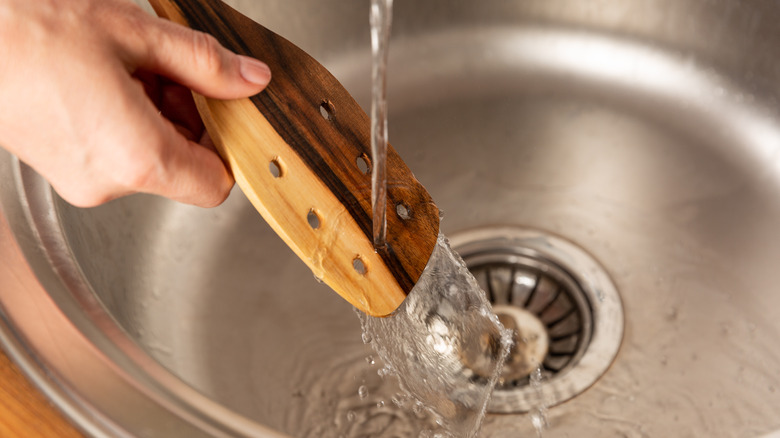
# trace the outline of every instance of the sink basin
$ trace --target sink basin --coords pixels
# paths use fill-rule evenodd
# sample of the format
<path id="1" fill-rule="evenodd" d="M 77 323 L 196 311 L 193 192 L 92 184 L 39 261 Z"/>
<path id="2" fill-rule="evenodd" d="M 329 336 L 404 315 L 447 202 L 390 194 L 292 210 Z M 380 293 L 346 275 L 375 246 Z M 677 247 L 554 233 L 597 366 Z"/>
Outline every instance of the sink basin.
<path id="1" fill-rule="evenodd" d="M 589 257 L 614 290 L 617 311 L 592 314 L 592 340 L 602 333 L 601 322 L 619 333 L 602 369 L 574 394 L 559 398 L 552 384 L 569 370 L 541 381 L 540 406 L 548 408 L 546 437 L 769 436 L 780 427 L 780 323 L 776 309 L 780 308 L 780 57 L 780 4 L 772 1 L 741 2 L 720 0 L 571 2 L 551 0 L 457 2 L 396 0 L 389 75 L 390 140 L 443 211 L 442 232 L 455 237 L 508 229 L 531 233 L 539 258 L 552 241 L 563 241 Z M 4 266 L 0 268 L 0 341 L 37 384 L 86 432 L 95 436 L 183 437 L 214 436 L 390 436 L 382 429 L 392 424 L 399 436 L 419 436 L 422 414 L 405 401 L 363 340 L 356 312 L 317 280 L 261 219 L 238 189 L 217 209 L 201 209 L 139 194 L 92 209 L 76 209 L 58 198 L 38 175 L 4 151 L 0 156 L 0 242 Z M 366 109 L 369 104 L 368 1 L 329 0 L 320 2 L 235 0 L 236 7 L 302 47 L 329 68 Z M 486 416 L 482 437 L 534 436 L 535 430 L 526 408 L 508 406 Z M 562 265 L 576 284 L 589 274 Z M 582 308 L 594 310 L 600 301 L 598 290 Z M 590 333 L 578 345 L 588 348 Z M 509 278 L 520 285 L 516 269 Z"/>

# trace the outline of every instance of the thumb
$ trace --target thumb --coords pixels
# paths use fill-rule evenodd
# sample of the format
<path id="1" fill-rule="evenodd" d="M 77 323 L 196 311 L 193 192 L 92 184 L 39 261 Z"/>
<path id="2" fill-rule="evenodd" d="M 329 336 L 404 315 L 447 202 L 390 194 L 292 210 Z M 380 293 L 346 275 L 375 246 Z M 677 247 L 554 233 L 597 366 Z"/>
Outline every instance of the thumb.
<path id="1" fill-rule="evenodd" d="M 271 80 L 270 68 L 264 63 L 256 59 L 236 54 L 221 46 L 215 38 L 208 34 L 190 29 L 167 20 L 151 17 L 150 31 L 144 33 L 145 39 L 144 49 L 137 52 L 135 59 L 137 67 L 169 78 L 205 96 L 218 99 L 232 99 L 246 97 L 256 94 L 263 90 Z"/>

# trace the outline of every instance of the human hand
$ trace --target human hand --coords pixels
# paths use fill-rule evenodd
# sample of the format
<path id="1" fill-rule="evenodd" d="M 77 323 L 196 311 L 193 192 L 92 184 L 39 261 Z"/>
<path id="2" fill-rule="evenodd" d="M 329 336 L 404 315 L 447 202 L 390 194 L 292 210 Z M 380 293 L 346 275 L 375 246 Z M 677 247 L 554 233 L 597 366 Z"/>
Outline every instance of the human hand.
<path id="1" fill-rule="evenodd" d="M 131 193 L 146 192 L 205 207 L 218 205 L 226 198 L 233 184 L 232 177 L 208 140 L 190 94 L 190 89 L 209 97 L 220 99 L 243 98 L 260 92 L 270 80 L 269 68 L 259 61 L 229 52 L 209 36 L 152 16 L 127 0 L 0 0 L 0 144 L 32 167 L 50 182 L 59 195 L 76 206 L 94 206 Z"/>

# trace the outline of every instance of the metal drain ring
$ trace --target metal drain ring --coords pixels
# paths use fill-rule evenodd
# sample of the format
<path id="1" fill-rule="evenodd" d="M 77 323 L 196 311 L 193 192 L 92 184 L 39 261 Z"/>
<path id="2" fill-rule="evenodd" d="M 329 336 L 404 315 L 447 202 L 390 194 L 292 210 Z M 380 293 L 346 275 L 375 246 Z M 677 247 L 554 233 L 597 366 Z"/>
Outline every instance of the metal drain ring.
<path id="1" fill-rule="evenodd" d="M 546 328 L 550 341 L 549 351 L 543 362 L 543 381 L 541 385 L 530 386 L 528 377 L 506 381 L 496 387 L 488 408 L 488 412 L 501 413 L 527 412 L 542 405 L 553 406 L 576 396 L 592 385 L 608 368 L 617 354 L 622 338 L 624 322 L 621 300 L 610 278 L 591 256 L 575 245 L 558 237 L 536 231 L 517 228 L 503 227 L 477 229 L 453 234 L 450 240 L 452 246 L 461 256 L 480 282 L 492 303 L 517 307 L 536 315 Z"/>

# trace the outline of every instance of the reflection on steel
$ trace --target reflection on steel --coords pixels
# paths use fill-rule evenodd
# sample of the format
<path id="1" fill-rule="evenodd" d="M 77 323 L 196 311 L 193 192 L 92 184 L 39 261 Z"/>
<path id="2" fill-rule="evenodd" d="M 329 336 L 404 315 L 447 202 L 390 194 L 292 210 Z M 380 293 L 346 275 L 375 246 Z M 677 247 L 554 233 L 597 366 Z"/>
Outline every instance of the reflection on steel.
<path id="1" fill-rule="evenodd" d="M 780 412 L 780 327 L 775 310 L 779 308 L 780 212 L 780 62 L 780 5 L 776 2 L 607 0 L 595 2 L 544 0 L 460 2 L 395 0 L 388 84 L 391 142 L 446 214 L 441 226 L 446 235 L 498 225 L 545 231 L 527 260 L 552 260 L 548 237 L 560 235 L 588 252 L 619 291 L 625 318 L 622 344 L 611 367 L 584 393 L 575 374 L 605 362 L 588 359 L 598 342 L 601 323 L 618 320 L 593 313 L 590 336 L 579 330 L 570 358 L 544 361 L 550 372 L 541 389 L 550 399 L 581 393 L 549 410 L 550 423 L 557 436 L 675 436 L 690 430 L 708 437 L 760 436 L 776 428 Z M 41 179 L 6 154 L 0 152 L 0 203 L 5 220 L 0 228 L 0 298 L 2 343 L 64 410 L 95 436 L 155 434 L 168 437 L 294 435 L 318 436 L 313 427 L 334 422 L 314 409 L 316 375 L 339 375 L 348 356 L 365 364 L 359 324 L 351 309 L 317 283 L 238 192 L 217 209 L 203 210 L 148 196 L 135 196 L 83 211 L 61 202 Z M 370 63 L 367 1 L 237 0 L 232 3 L 314 55 L 368 108 Z M 535 435 L 524 414 L 489 416 L 484 433 L 491 436 Z M 544 279 L 563 285 L 566 278 L 532 265 L 528 276 L 513 277 L 519 288 Z M 510 398 L 522 389 L 521 365 L 511 380 L 520 384 L 497 391 L 494 404 L 518 407 Z M 584 290 L 583 270 L 571 268 L 568 275 Z M 527 350 L 532 359 L 546 349 L 541 344 Z M 494 283 L 504 273 L 492 264 Z M 562 348 L 552 336 L 547 349 Z"/>

